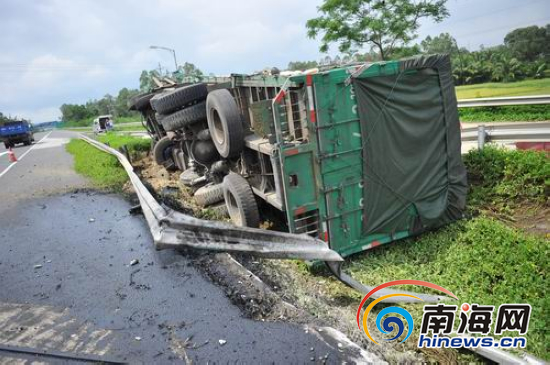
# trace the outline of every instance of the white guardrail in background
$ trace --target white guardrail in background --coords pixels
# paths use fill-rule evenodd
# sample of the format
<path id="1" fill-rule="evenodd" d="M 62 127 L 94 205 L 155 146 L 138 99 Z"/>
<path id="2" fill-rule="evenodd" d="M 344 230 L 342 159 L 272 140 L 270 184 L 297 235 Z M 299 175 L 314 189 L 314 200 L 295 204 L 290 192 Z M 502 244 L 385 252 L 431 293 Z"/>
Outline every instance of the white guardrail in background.
<path id="1" fill-rule="evenodd" d="M 467 99 L 462 99 L 458 100 L 458 107 L 461 108 L 473 107 L 496 106 L 526 105 L 531 105 L 550 104 L 550 95 L 537 95 L 533 96 L 502 97 L 483 98 Z"/>

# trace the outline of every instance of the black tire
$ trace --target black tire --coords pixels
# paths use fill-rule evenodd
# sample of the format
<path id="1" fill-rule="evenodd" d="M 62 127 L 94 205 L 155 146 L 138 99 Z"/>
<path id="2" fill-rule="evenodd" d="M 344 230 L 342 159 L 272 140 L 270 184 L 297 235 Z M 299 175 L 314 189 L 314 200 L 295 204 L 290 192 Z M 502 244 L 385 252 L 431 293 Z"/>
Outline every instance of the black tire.
<path id="1" fill-rule="evenodd" d="M 259 211 L 254 194 L 249 184 L 246 179 L 239 175 L 234 173 L 230 173 L 223 180 L 224 199 L 228 210 L 229 215 L 234 224 L 238 226 L 257 228 L 259 227 L 260 221 Z"/>
<path id="2" fill-rule="evenodd" d="M 206 103 L 208 125 L 212 139 L 218 151 L 222 157 L 227 158 L 234 157 L 240 154 L 244 146 L 244 133 L 240 113 L 237 105 L 230 92 L 226 88 L 209 92 Z"/>
<path id="3" fill-rule="evenodd" d="M 172 161 L 172 151 L 174 144 L 172 140 L 167 137 L 163 137 L 156 143 L 153 149 L 153 155 L 155 162 L 159 165 L 166 166 L 166 163 Z"/>
<path id="4" fill-rule="evenodd" d="M 224 192 L 222 184 L 207 185 L 200 188 L 195 192 L 194 197 L 195 201 L 199 206 L 204 207 L 212 205 L 221 201 L 224 199 Z"/>
<path id="5" fill-rule="evenodd" d="M 152 97 L 156 94 L 152 93 L 146 93 L 144 94 L 140 94 L 136 95 L 129 99 L 128 104 L 128 106 L 129 110 L 133 110 L 140 111 L 144 110 L 151 109 L 150 101 Z"/>
<path id="6" fill-rule="evenodd" d="M 6 149 L 9 149 L 11 147 L 9 143 L 8 142 L 4 142 L 4 145 Z"/>
<path id="7" fill-rule="evenodd" d="M 169 115 L 163 116 L 161 118 L 161 123 L 166 131 L 172 131 L 182 129 L 186 126 L 195 123 L 206 120 L 206 102 L 199 102 L 199 103 L 175 112 Z"/>
<path id="8" fill-rule="evenodd" d="M 182 87 L 154 96 L 150 101 L 154 110 L 162 114 L 169 114 L 188 105 L 193 102 L 205 100 L 207 96 L 208 92 L 206 84 L 196 84 Z"/>

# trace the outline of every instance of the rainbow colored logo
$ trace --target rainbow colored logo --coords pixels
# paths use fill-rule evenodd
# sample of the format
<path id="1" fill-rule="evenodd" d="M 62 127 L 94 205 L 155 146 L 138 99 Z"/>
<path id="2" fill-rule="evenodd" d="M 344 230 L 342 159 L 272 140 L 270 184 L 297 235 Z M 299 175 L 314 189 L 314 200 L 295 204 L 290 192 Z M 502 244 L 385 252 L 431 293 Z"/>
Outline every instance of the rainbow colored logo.
<path id="1" fill-rule="evenodd" d="M 402 318 L 394 316 L 389 316 L 382 322 L 383 316 L 394 313 L 400 315 L 406 320 L 408 329 L 405 338 L 400 343 L 406 341 L 411 334 L 414 327 L 414 322 L 412 317 L 408 311 L 400 307 L 393 306 L 385 308 L 378 313 L 376 320 L 376 325 L 379 331 L 385 334 L 392 333 L 395 329 L 393 324 L 397 325 L 397 335 L 385 341 L 392 341 L 397 339 L 402 336 L 405 328 Z M 356 318 L 359 329 L 361 329 L 360 316 L 361 310 L 368 298 L 378 291 L 384 288 L 397 285 L 413 285 L 422 286 L 438 290 L 451 296 L 458 299 L 455 295 L 448 290 L 435 284 L 423 281 L 415 280 L 398 280 L 389 282 L 376 287 L 369 292 L 363 299 L 360 304 L 357 313 Z M 410 297 L 422 301 L 422 299 L 411 294 L 401 293 L 394 293 L 381 296 L 368 305 L 363 314 L 362 323 L 363 330 L 369 339 L 374 343 L 379 344 L 372 337 L 368 330 L 367 321 L 369 313 L 376 304 L 388 298 L 401 296 L 404 297 Z"/>

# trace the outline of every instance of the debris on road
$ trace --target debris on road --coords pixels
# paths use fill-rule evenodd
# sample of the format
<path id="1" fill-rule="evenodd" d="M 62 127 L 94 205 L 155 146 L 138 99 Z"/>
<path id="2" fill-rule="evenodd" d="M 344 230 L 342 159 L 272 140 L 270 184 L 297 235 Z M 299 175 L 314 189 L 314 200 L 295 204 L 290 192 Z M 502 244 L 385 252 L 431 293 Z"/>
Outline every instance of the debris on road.
<path id="1" fill-rule="evenodd" d="M 34 269 L 39 269 L 43 267 L 43 265 L 39 264 L 35 265 L 34 264 Z"/>
<path id="2" fill-rule="evenodd" d="M 222 339 L 221 339 L 218 341 L 221 346 L 225 345 L 227 342 L 226 340 Z"/>
<path id="3" fill-rule="evenodd" d="M 138 264 L 139 262 L 139 260 L 138 259 L 134 259 L 130 262 L 130 266 L 133 266 Z"/>
<path id="4" fill-rule="evenodd" d="M 90 218 L 89 220 L 90 224 L 91 222 L 95 222 L 95 218 Z"/>

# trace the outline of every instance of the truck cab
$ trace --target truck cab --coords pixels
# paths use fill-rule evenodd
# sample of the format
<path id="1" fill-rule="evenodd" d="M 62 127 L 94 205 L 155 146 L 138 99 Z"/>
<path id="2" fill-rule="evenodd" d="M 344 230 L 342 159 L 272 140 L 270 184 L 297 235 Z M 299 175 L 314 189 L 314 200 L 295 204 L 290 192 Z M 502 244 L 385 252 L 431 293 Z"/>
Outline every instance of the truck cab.
<path id="1" fill-rule="evenodd" d="M 27 121 L 22 120 L 20 121 L 10 121 L 0 126 L 0 139 L 4 144 L 5 148 L 8 149 L 15 146 L 15 144 L 22 143 L 25 145 L 31 145 L 34 140 L 33 129 L 32 124 Z"/>

